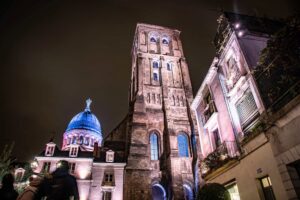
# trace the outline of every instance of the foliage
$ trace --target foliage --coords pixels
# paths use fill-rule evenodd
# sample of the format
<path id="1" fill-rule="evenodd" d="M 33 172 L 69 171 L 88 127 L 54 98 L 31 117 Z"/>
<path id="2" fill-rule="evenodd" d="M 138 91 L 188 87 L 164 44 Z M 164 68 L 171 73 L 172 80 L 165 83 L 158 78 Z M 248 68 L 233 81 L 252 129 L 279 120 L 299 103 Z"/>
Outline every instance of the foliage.
<path id="1" fill-rule="evenodd" d="M 14 145 L 14 143 L 12 143 L 9 145 L 6 144 L 3 150 L 0 155 L 0 180 L 2 180 L 2 178 L 5 174 L 9 172 L 11 163 L 13 162 L 13 158 L 12 160 L 11 155 Z"/>
<path id="2" fill-rule="evenodd" d="M 261 91 L 262 97 L 264 101 L 267 108 L 269 108 L 292 88 L 293 89 L 297 84 L 299 88 L 291 92 L 295 95 L 288 95 L 293 97 L 299 93 L 300 67 L 300 14 L 291 17 L 286 20 L 286 25 L 271 37 L 268 42 L 266 48 L 262 50 L 257 68 L 255 69 L 254 74 L 258 84 Z"/>
<path id="3" fill-rule="evenodd" d="M 197 200 L 230 200 L 230 195 L 226 188 L 222 185 L 217 183 L 209 183 L 200 188 L 199 192 L 197 196 Z"/>

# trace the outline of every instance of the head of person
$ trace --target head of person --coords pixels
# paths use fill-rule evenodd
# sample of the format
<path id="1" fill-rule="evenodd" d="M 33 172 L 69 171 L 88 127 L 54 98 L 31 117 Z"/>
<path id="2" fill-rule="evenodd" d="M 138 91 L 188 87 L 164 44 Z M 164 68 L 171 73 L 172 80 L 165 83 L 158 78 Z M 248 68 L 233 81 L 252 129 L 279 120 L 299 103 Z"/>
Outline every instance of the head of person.
<path id="1" fill-rule="evenodd" d="M 58 170 L 67 171 L 69 170 L 69 165 L 68 161 L 64 160 L 60 160 L 57 164 L 57 168 Z"/>
<path id="2" fill-rule="evenodd" d="M 2 179 L 2 184 L 4 187 L 9 186 L 13 186 L 14 180 L 14 176 L 10 173 L 8 173 L 4 175 Z"/>

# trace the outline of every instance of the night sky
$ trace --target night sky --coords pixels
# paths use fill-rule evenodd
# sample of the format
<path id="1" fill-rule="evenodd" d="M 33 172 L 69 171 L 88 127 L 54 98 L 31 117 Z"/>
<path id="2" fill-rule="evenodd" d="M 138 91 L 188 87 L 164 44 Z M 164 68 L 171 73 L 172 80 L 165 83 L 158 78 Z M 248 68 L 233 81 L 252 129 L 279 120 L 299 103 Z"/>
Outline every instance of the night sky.
<path id="1" fill-rule="evenodd" d="M 24 1 L 12 0 L 4 0 L 0 5 L 0 142 L 0 151 L 6 143 L 15 142 L 14 154 L 20 160 L 29 160 L 42 151 L 45 145 L 54 134 L 54 140 L 59 146 L 64 132 L 71 118 L 85 108 L 85 99 L 90 97 L 93 101 L 91 108 L 100 121 L 104 134 L 113 129 L 123 118 L 126 114 L 128 109 L 128 92 L 131 68 L 131 49 L 136 23 L 140 22 L 160 25 L 175 28 L 182 31 L 181 38 L 183 43 L 184 53 L 189 65 L 194 92 L 198 89 L 215 53 L 214 48 L 211 42 L 216 31 L 216 22 L 221 8 L 227 11 L 233 11 L 250 15 L 267 16 L 275 19 L 289 16 L 295 12 L 296 1 L 278 0 L 239 0 L 234 1 L 224 0 L 195 1 L 181 0 L 142 1 L 108 0 L 71 1 L 55 0 L 28 0 Z"/>

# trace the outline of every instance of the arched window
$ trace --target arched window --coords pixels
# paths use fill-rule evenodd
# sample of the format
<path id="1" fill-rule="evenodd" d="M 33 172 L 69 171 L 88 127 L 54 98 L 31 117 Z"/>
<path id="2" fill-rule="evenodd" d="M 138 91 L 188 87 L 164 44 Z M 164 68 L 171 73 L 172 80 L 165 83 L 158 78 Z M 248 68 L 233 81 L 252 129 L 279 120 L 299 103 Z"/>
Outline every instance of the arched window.
<path id="1" fill-rule="evenodd" d="M 79 144 L 82 145 L 83 143 L 83 136 L 80 136 L 79 139 Z"/>
<path id="2" fill-rule="evenodd" d="M 153 79 L 154 81 L 158 81 L 159 80 L 158 73 L 154 72 L 156 73 L 153 73 Z"/>
<path id="3" fill-rule="evenodd" d="M 172 63 L 167 63 L 167 70 L 170 71 L 172 70 Z"/>
<path id="4" fill-rule="evenodd" d="M 153 61 L 152 65 L 154 69 L 155 68 L 158 68 L 159 67 L 159 63 L 157 61 Z"/>
<path id="5" fill-rule="evenodd" d="M 159 149 L 158 136 L 156 133 L 151 133 L 150 138 L 151 154 L 151 160 L 158 160 L 159 153 Z"/>
<path id="6" fill-rule="evenodd" d="M 185 184 L 183 185 L 184 191 L 185 200 L 194 200 L 194 196 L 193 191 L 189 185 Z"/>
<path id="7" fill-rule="evenodd" d="M 77 144 L 77 137 L 75 136 L 73 136 L 72 144 Z"/>
<path id="8" fill-rule="evenodd" d="M 163 186 L 157 183 L 153 185 L 152 186 L 152 199 L 155 200 L 166 200 L 166 194 L 165 190 Z"/>
<path id="9" fill-rule="evenodd" d="M 179 157 L 189 157 L 189 150 L 188 150 L 189 148 L 187 135 L 183 133 L 182 133 L 177 136 L 178 144 L 178 149 Z"/>
<path id="10" fill-rule="evenodd" d="M 169 42 L 168 38 L 163 38 L 162 41 L 163 44 L 169 44 Z"/>
<path id="11" fill-rule="evenodd" d="M 89 137 L 85 137 L 85 141 L 84 144 L 88 146 L 89 144 Z"/>
<path id="12" fill-rule="evenodd" d="M 157 41 L 157 39 L 153 36 L 150 37 L 150 42 L 156 43 Z"/>

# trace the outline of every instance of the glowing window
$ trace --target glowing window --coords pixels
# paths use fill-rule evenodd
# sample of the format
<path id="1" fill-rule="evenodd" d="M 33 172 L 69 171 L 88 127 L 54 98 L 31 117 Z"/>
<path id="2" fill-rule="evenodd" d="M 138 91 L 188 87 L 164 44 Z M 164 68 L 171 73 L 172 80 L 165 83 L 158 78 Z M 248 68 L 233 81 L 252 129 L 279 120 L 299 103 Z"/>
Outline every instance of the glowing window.
<path id="1" fill-rule="evenodd" d="M 158 68 L 159 67 L 159 63 L 156 61 L 155 60 L 152 64 L 153 68 Z"/>
<path id="2" fill-rule="evenodd" d="M 45 162 L 43 165 L 42 172 L 49 172 L 50 170 L 51 162 Z"/>
<path id="3" fill-rule="evenodd" d="M 186 135 L 187 134 L 180 134 L 177 136 L 178 144 L 178 151 L 179 157 L 187 157 L 189 156 L 188 143 L 188 139 Z"/>
<path id="4" fill-rule="evenodd" d="M 275 200 L 275 196 L 273 190 L 271 180 L 269 176 L 267 176 L 265 177 L 260 179 L 260 182 L 263 190 L 264 196 L 266 200 Z"/>
<path id="5" fill-rule="evenodd" d="M 150 138 L 151 154 L 151 160 L 158 160 L 159 149 L 158 142 L 158 138 L 157 134 L 153 133 L 151 133 Z"/>

